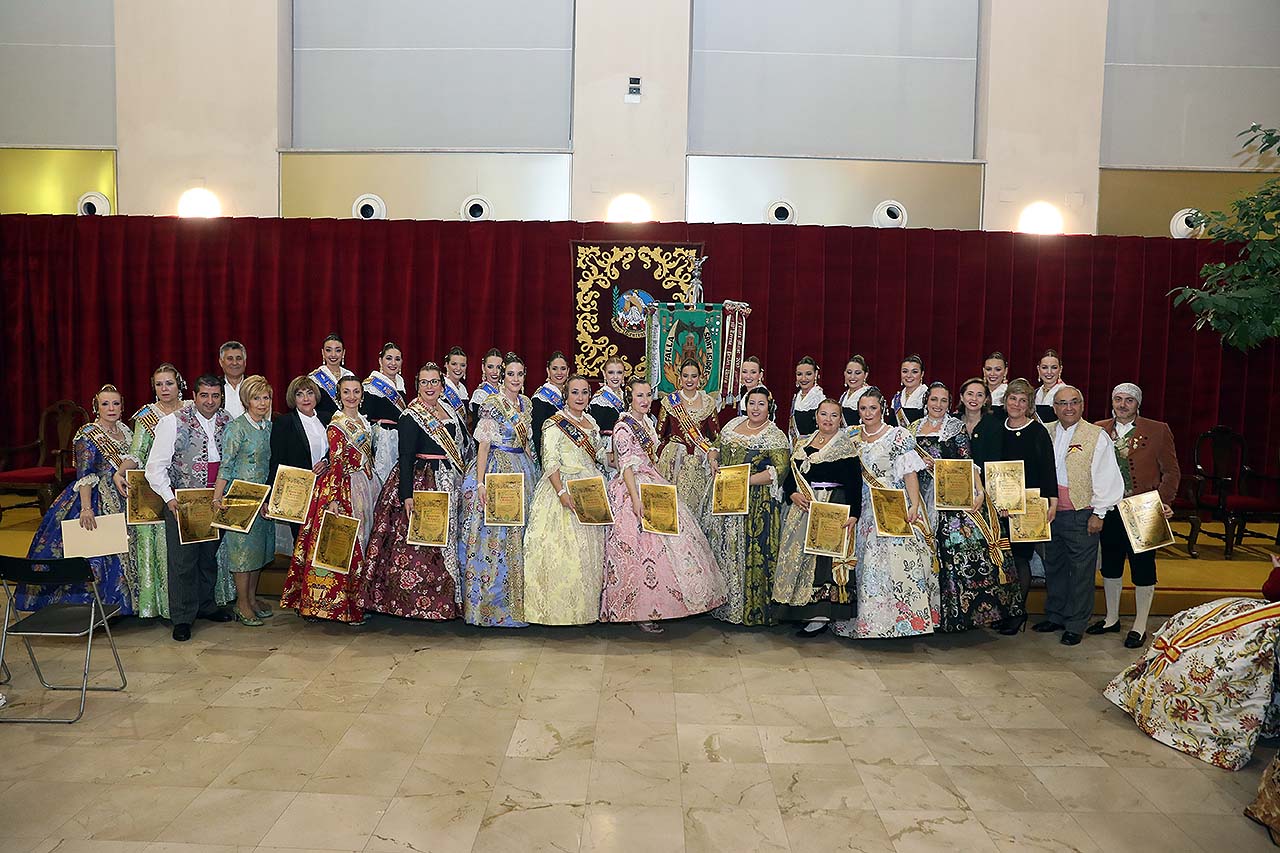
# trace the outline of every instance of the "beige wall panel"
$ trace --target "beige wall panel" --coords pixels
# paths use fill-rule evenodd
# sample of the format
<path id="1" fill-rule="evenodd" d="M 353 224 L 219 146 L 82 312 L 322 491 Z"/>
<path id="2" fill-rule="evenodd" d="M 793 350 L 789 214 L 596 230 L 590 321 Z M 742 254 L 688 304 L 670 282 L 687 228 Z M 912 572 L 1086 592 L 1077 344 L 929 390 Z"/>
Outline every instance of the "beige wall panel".
<path id="1" fill-rule="evenodd" d="M 1277 177 L 1277 173 L 1200 171 L 1136 170 L 1103 169 L 1100 174 L 1098 234 L 1168 237 L 1170 219 L 1178 211 L 1187 207 L 1210 211 L 1229 211 L 1231 201 L 1256 190 L 1269 179 Z"/>
<path id="2" fill-rule="evenodd" d="M 110 150 L 89 150 L 0 148 L 0 214 L 76 214 L 78 198 L 86 192 L 95 191 L 104 194 L 116 210 L 115 152 Z"/>

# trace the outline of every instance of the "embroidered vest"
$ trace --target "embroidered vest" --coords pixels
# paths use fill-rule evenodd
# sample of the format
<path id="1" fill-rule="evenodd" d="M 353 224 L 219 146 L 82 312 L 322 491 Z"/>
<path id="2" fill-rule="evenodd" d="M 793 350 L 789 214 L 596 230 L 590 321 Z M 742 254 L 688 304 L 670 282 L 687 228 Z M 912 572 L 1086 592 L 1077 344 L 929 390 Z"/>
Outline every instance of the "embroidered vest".
<path id="1" fill-rule="evenodd" d="M 207 435 L 200 423 L 194 407 L 183 407 L 174 414 L 177 424 L 174 452 L 169 471 L 171 485 L 175 490 L 181 488 L 205 488 L 207 484 L 208 468 L 208 449 Z M 224 431 L 231 418 L 225 410 L 219 410 L 214 417 L 214 429 L 220 458 Z"/>
<path id="2" fill-rule="evenodd" d="M 1097 443 L 1102 432 L 1100 428 L 1082 419 L 1077 424 L 1070 444 L 1074 446 L 1079 445 L 1081 449 L 1074 452 L 1068 450 L 1064 461 L 1068 476 L 1068 492 L 1072 505 L 1078 510 L 1091 507 L 1093 502 L 1092 461 Z M 1059 422 L 1055 421 L 1050 426 L 1052 439 L 1056 440 L 1057 432 L 1062 429 Z"/>

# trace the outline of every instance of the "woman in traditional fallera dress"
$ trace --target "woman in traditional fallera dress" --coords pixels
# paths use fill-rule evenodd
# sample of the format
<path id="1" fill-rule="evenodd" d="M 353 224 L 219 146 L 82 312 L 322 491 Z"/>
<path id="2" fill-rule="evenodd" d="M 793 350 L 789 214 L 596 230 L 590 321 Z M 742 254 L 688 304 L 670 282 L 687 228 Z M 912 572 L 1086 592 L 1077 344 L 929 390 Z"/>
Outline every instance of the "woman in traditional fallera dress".
<path id="1" fill-rule="evenodd" d="M 293 608 L 303 618 L 332 620 L 356 626 L 365 623 L 361 606 L 362 590 L 357 586 L 365 575 L 365 552 L 373 524 L 375 491 L 374 459 L 372 455 L 373 429 L 361 412 L 362 385 L 353 375 L 339 380 L 339 397 L 343 408 L 333 416 L 326 429 L 328 448 L 327 463 L 317 478 L 312 501 L 295 546 L 281 597 L 281 606 Z M 349 573 L 344 574 L 315 566 L 313 562 L 315 543 L 325 511 L 361 519 L 361 532 L 355 544 Z"/>
<path id="2" fill-rule="evenodd" d="M 386 342 L 381 349 L 378 359 L 379 369 L 371 373 L 363 382 L 364 394 L 360 411 L 368 421 L 372 430 L 374 463 L 374 495 L 378 494 L 398 459 L 398 420 L 408 403 L 402 374 L 403 358 L 401 349 L 393 342 Z"/>
<path id="3" fill-rule="evenodd" d="M 719 433 L 716 416 L 719 405 L 717 397 L 706 393 L 703 389 L 705 382 L 701 366 L 697 361 L 687 360 L 680 367 L 681 388 L 662 397 L 657 425 L 657 433 L 660 440 L 657 470 L 663 478 L 676 486 L 678 498 L 695 514 L 700 511 L 711 484 L 706 454 Z"/>
<path id="4" fill-rule="evenodd" d="M 861 426 L 849 430 L 858 442 L 863 475 L 863 505 L 867 507 L 857 526 L 857 599 L 855 619 L 836 623 L 834 630 L 838 635 L 853 638 L 894 637 L 933 633 L 939 621 L 939 590 L 932 546 L 920 528 L 928 524 L 923 515 L 917 475 L 925 466 L 909 430 L 884 423 L 884 396 L 874 387 L 859 400 Z M 907 491 L 908 519 L 915 529 L 911 537 L 890 537 L 877 535 L 870 490 L 873 486 Z"/>
<path id="5" fill-rule="evenodd" d="M 816 409 L 826 397 L 825 392 L 819 384 L 820 370 L 815 360 L 809 356 L 804 356 L 798 362 L 795 369 L 796 390 L 793 399 L 788 431 L 788 436 L 793 446 L 804 436 L 810 435 L 817 430 Z"/>
<path id="6" fill-rule="evenodd" d="M 667 537 L 642 530 L 641 511 L 640 483 L 666 484 L 656 468 L 658 438 L 650 424 L 648 414 L 654 397 L 651 385 L 639 378 L 632 379 L 626 392 L 628 408 L 616 421 L 613 432 L 615 461 L 620 473 L 607 487 L 615 521 L 606 540 L 606 566 L 600 618 L 604 622 L 638 622 L 643 630 L 654 634 L 663 630 L 653 622 L 703 613 L 724 603 L 726 596 L 724 581 L 695 515 L 677 501 L 680 535 Z"/>
<path id="7" fill-rule="evenodd" d="M 860 398 L 870 387 L 869 382 L 869 370 L 865 358 L 860 355 L 853 355 L 846 364 L 844 372 L 845 387 L 839 401 L 844 425 L 849 426 L 856 426 L 860 421 L 857 405 Z"/>
<path id="8" fill-rule="evenodd" d="M 832 619 L 850 619 L 854 614 L 854 570 L 850 558 L 837 561 L 831 557 L 806 554 L 804 549 L 811 503 L 815 501 L 850 505 L 850 517 L 846 525 L 852 538 L 854 527 L 862 513 L 862 479 L 857 447 L 849 433 L 843 429 L 842 406 L 836 401 L 827 398 L 817 408 L 817 432 L 801 438 L 791 456 L 782 492 L 789 503 L 784 518 L 772 593 L 773 615 L 780 621 L 808 622 L 796 635 L 806 638 L 816 636 L 828 628 Z"/>
<path id="9" fill-rule="evenodd" d="M 500 390 L 486 396 L 477 410 L 476 455 L 461 488 L 462 535 L 456 545 L 462 569 L 464 618 L 470 624 L 492 627 L 523 627 L 525 557 L 523 527 L 489 526 L 484 523 L 485 492 L 484 474 L 524 474 L 526 520 L 538 476 L 538 469 L 530 443 L 532 431 L 532 402 L 521 393 L 525 377 L 525 364 L 519 356 L 510 353 L 503 360 Z"/>
<path id="10" fill-rule="evenodd" d="M 982 381 L 989 395 L 991 409 L 1002 409 L 1004 397 L 1007 392 L 1008 382 L 1008 369 L 1007 360 L 1001 352 L 995 350 L 983 362 Z"/>
<path id="11" fill-rule="evenodd" d="M 337 333 L 330 333 L 322 343 L 322 364 L 308 375 L 319 387 L 323 393 L 318 398 L 316 409 L 325 424 L 339 408 L 337 381 L 346 376 L 355 374 L 344 366 L 345 352 L 345 345 L 342 338 Z"/>
<path id="12" fill-rule="evenodd" d="M 569 374 L 569 364 L 563 353 L 557 350 L 552 353 L 546 365 L 547 381 L 532 395 L 532 445 L 535 455 L 541 457 L 543 424 L 549 417 L 563 409 L 565 405 L 565 383 Z"/>
<path id="13" fill-rule="evenodd" d="M 135 612 L 139 617 L 149 618 L 154 617 L 168 618 L 169 612 L 167 543 L 164 523 L 129 526 L 130 552 L 129 564 L 134 572 Z M 128 494 L 124 471 L 144 468 L 154 442 L 156 426 L 161 418 L 191 403 L 181 400 L 187 386 L 175 366 L 164 362 L 151 374 L 156 400 L 139 409 L 133 416 L 133 439 L 127 455 L 114 478 L 117 489 L 123 494 Z M 230 574 L 220 565 L 215 584 L 215 603 L 221 607 L 235 599 L 235 586 Z"/>
<path id="14" fill-rule="evenodd" d="M 976 469 L 972 510 L 937 510 L 933 459 L 971 460 L 970 438 L 961 421 L 947 414 L 950 404 L 950 392 L 942 382 L 929 385 L 925 417 L 913 425 L 912 432 L 928 467 L 918 473 L 920 493 L 935 539 L 939 569 L 940 605 L 940 631 L 957 632 L 979 627 L 990 627 L 1022 614 L 1021 598 L 1012 554 L 1007 546 L 1001 547 L 1002 536 L 998 516 L 993 505 L 988 502 Z"/>
<path id="15" fill-rule="evenodd" d="M 601 369 L 603 382 L 598 392 L 592 397 L 588 410 L 600 429 L 605 445 L 606 457 L 611 469 L 615 468 L 612 459 L 612 446 L 611 437 L 614 426 L 619 417 L 626 409 L 623 386 L 626 379 L 626 364 L 619 358 L 609 358 Z"/>
<path id="16" fill-rule="evenodd" d="M 462 440 L 466 431 L 458 415 L 442 400 L 443 372 L 439 366 L 430 361 L 417 372 L 417 397 L 406 409 L 399 421 L 399 459 L 377 500 L 366 559 L 359 577 L 353 582 L 363 595 L 359 605 L 368 610 L 409 618 L 442 620 L 459 617 L 461 601 L 456 550 L 407 544 L 406 540 L 415 491 L 446 491 L 457 500 L 457 489 L 466 466 Z M 456 541 L 457 529 L 454 525 L 449 534 Z"/>
<path id="17" fill-rule="evenodd" d="M 727 594 L 726 603 L 713 611 L 715 618 L 736 624 L 753 625 L 768 624 L 773 572 L 780 544 L 782 487 L 791 453 L 789 439 L 772 421 L 775 411 L 774 399 L 766 388 L 758 387 L 748 392 L 747 415 L 732 419 L 717 438 L 710 452 L 712 475 L 720 467 L 742 464 L 750 465 L 748 511 L 746 515 L 717 516 L 712 514 L 712 495 L 708 489 L 699 512 L 701 523 L 725 581 Z"/>
<path id="18" fill-rule="evenodd" d="M 243 379 L 239 391 L 244 412 L 229 423 L 224 431 L 221 448 L 222 458 L 214 488 L 214 509 L 220 508 L 227 486 L 235 480 L 268 485 L 271 449 L 271 417 L 273 395 L 271 385 L 259 374 Z M 275 523 L 260 512 L 247 533 L 222 530 L 217 556 L 219 568 L 232 574 L 237 590 L 235 614 L 238 622 L 249 627 L 262 626 L 262 619 L 273 615 L 269 606 L 255 597 L 261 569 L 273 562 L 275 554 Z"/>
<path id="19" fill-rule="evenodd" d="M 84 530 L 96 530 L 96 517 L 123 512 L 125 501 L 113 478 L 122 464 L 132 439 L 131 431 L 122 423 L 123 399 L 115 385 L 103 385 L 94 397 L 92 406 L 95 419 L 78 430 L 73 440 L 76 480 L 69 484 L 52 504 L 42 520 L 27 554 L 27 559 L 61 559 L 63 555 L 62 521 L 77 519 Z M 127 553 L 90 559 L 103 604 L 121 604 L 124 615 L 136 612 Z M 93 601 L 93 594 L 87 585 L 75 589 L 66 586 L 32 587 L 21 585 L 16 589 L 15 606 L 21 611 L 33 611 L 55 603 L 85 604 Z"/>
<path id="20" fill-rule="evenodd" d="M 537 624 L 568 625 L 593 623 L 599 618 L 603 580 L 606 527 L 584 525 L 577 520 L 566 482 L 603 474 L 603 446 L 597 425 L 586 411 L 591 395 L 589 380 L 576 374 L 566 381 L 566 409 L 551 416 L 543 426 L 542 475 L 532 499 L 525 534 L 524 621 Z"/>
<path id="21" fill-rule="evenodd" d="M 1054 394 L 1066 385 L 1061 376 L 1063 365 L 1061 358 L 1055 349 L 1047 349 L 1037 363 L 1037 372 L 1040 384 L 1034 395 L 1034 413 L 1040 422 L 1047 425 L 1056 421 L 1057 417 L 1054 407 Z"/>
<path id="22" fill-rule="evenodd" d="M 502 386 L 505 360 L 503 352 L 496 348 L 492 348 L 486 352 L 482 362 L 482 380 L 471 394 L 469 405 L 469 410 L 473 423 L 477 423 L 479 418 L 479 410 L 484 401 L 489 395 L 498 393 Z"/>
<path id="23" fill-rule="evenodd" d="M 891 423 L 904 428 L 923 417 L 925 404 L 926 388 L 924 384 L 923 363 L 921 356 L 913 354 L 906 357 L 900 364 L 900 372 L 901 388 L 893 397 L 886 420 Z"/>

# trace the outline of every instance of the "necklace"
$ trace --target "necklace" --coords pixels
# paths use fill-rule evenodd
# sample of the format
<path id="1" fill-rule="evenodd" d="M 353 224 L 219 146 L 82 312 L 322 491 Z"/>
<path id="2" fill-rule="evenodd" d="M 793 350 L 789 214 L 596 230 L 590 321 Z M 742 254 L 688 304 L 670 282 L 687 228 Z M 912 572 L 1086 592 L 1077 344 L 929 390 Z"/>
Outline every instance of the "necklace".
<path id="1" fill-rule="evenodd" d="M 581 427 L 585 425 L 585 413 L 582 415 L 574 415 L 571 411 L 566 408 L 565 413 L 571 422 Z"/>
<path id="2" fill-rule="evenodd" d="M 945 420 L 945 414 L 943 417 L 936 419 L 926 415 L 927 424 L 935 428 L 941 428 Z"/>
<path id="3" fill-rule="evenodd" d="M 738 432 L 745 432 L 746 434 L 753 435 L 759 434 L 763 429 L 767 427 L 769 422 L 767 420 L 756 427 L 752 427 L 749 421 L 741 425 L 737 429 Z"/>
<path id="4" fill-rule="evenodd" d="M 698 392 L 695 390 L 692 395 L 693 396 L 688 396 L 683 388 L 679 392 L 682 400 L 688 402 L 692 402 L 696 400 L 698 396 Z"/>
<path id="5" fill-rule="evenodd" d="M 108 425 L 98 419 L 97 424 L 101 429 L 113 438 L 119 439 L 123 439 L 123 431 L 118 420 Z"/>
<path id="6" fill-rule="evenodd" d="M 887 431 L 889 425 L 883 421 L 881 425 L 874 433 L 868 431 L 865 424 L 861 427 L 864 439 L 871 441 L 873 441 Z"/>
<path id="7" fill-rule="evenodd" d="M 816 448 L 821 448 L 828 442 L 834 433 L 829 435 L 820 433 L 809 443 Z"/>

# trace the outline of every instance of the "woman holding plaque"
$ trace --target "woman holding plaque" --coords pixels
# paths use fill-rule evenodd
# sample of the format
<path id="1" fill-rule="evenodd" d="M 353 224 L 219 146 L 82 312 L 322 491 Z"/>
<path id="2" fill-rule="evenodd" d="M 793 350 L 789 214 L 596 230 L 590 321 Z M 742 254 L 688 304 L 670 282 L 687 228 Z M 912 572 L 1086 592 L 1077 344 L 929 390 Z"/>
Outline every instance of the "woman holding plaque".
<path id="1" fill-rule="evenodd" d="M 478 409 L 475 437 L 478 447 L 474 463 L 469 466 L 461 489 L 462 535 L 456 544 L 463 577 L 463 616 L 468 624 L 490 627 L 525 627 L 522 620 L 525 561 L 523 544 L 524 528 L 485 524 L 485 505 L 487 497 L 484 482 L 485 474 L 523 474 L 526 518 L 538 478 L 537 466 L 530 444 L 532 432 L 532 402 L 522 394 L 526 370 L 523 359 L 509 352 L 503 360 L 500 390 L 485 397 Z"/>
<path id="2" fill-rule="evenodd" d="M 603 450 L 598 427 L 587 411 L 591 396 L 590 383 L 586 378 L 575 374 L 567 379 L 565 409 L 548 418 L 543 428 L 542 472 L 531 503 L 525 535 L 524 621 L 537 624 L 558 625 L 588 624 L 599 620 L 604 569 L 606 527 L 580 524 L 566 482 L 576 479 L 602 476 Z"/>
<path id="3" fill-rule="evenodd" d="M 1063 365 L 1059 354 L 1054 349 L 1047 349 L 1036 364 L 1040 385 L 1036 390 L 1034 398 L 1035 415 L 1044 425 L 1058 420 L 1053 405 L 1055 393 L 1065 385 L 1061 375 Z"/>
<path id="4" fill-rule="evenodd" d="M 917 473 L 926 467 L 909 430 L 891 425 L 884 420 L 885 401 L 882 393 L 873 387 L 859 401 L 861 425 L 849 435 L 858 442 L 863 481 L 862 506 L 873 508 L 872 487 L 906 492 L 905 518 L 881 519 L 878 526 L 874 509 L 863 513 L 857 526 L 857 577 L 856 616 L 852 620 L 839 622 L 833 627 L 837 635 L 852 638 L 898 637 L 933 633 L 939 622 L 939 589 L 933 563 L 933 551 L 922 510 Z M 879 534 L 877 527 L 905 520 L 912 535 L 892 536 Z"/>
<path id="5" fill-rule="evenodd" d="M 942 382 L 929 384 L 925 417 L 912 426 L 916 444 L 927 467 L 918 474 L 921 498 L 935 538 L 939 570 L 940 604 L 940 632 L 961 632 L 977 627 L 989 627 L 1022 615 L 1021 598 L 1011 554 L 1000 547 L 1001 534 L 998 514 L 987 500 L 972 461 L 969 434 L 960 420 L 947 414 L 951 403 L 949 390 Z M 938 509 L 937 466 L 934 460 L 962 460 L 970 470 L 969 510 Z"/>
<path id="6" fill-rule="evenodd" d="M 238 389 L 245 412 L 226 425 L 221 446 L 222 457 L 214 487 L 213 506 L 216 512 L 221 509 L 228 484 L 235 480 L 269 485 L 272 388 L 262 375 L 245 378 Z M 263 626 L 262 619 L 273 616 L 271 608 L 256 597 L 260 569 L 273 563 L 275 552 L 275 523 L 259 513 L 246 534 L 223 529 L 217 553 L 218 566 L 232 575 L 237 592 L 234 614 L 238 622 L 248 627 Z"/>
<path id="7" fill-rule="evenodd" d="M 707 464 L 707 452 L 719 431 L 717 420 L 718 399 L 702 390 L 705 383 L 700 363 L 690 358 L 681 365 L 679 374 L 681 387 L 662 398 L 657 424 L 657 433 L 660 439 L 658 469 L 663 478 L 676 486 L 678 498 L 692 511 L 698 513 L 710 486 Z"/>
<path id="8" fill-rule="evenodd" d="M 164 523 L 130 526 L 130 565 L 134 573 L 135 614 L 144 618 L 156 617 L 169 618 L 167 538 Z M 153 372 L 152 379 L 155 401 L 144 406 L 133 415 L 133 441 L 115 477 L 116 487 L 127 495 L 126 471 L 144 468 L 155 439 L 155 430 L 160 418 L 175 412 L 185 404 L 182 399 L 187 386 L 175 366 L 164 362 Z M 215 585 L 215 601 L 221 607 L 234 599 L 235 587 L 230 574 L 220 567 Z M 143 479 L 139 479 L 142 488 L 149 488 Z"/>
<path id="9" fill-rule="evenodd" d="M 386 342 L 381 349 L 378 359 L 379 368 L 370 374 L 363 382 L 364 391 L 361 412 L 368 421 L 373 432 L 375 493 L 380 491 L 381 486 L 398 460 L 398 421 L 408 402 L 405 392 L 405 384 L 402 374 L 403 357 L 401 349 L 393 342 Z"/>
<path id="10" fill-rule="evenodd" d="M 416 491 L 445 491 L 455 496 L 467 463 L 461 449 L 464 427 L 452 409 L 442 400 L 444 373 L 435 362 L 428 362 L 417 373 L 417 397 L 406 409 L 399 421 L 399 458 L 377 500 L 366 560 L 353 583 L 362 595 L 360 603 L 364 609 L 407 618 L 446 620 L 460 616 L 459 557 L 454 549 L 408 544 L 407 537 Z M 456 532 L 456 521 L 450 520 Z"/>
<path id="11" fill-rule="evenodd" d="M 817 408 L 817 430 L 811 435 L 803 437 L 791 456 L 782 491 L 790 503 L 785 514 L 773 584 L 774 615 L 778 620 L 808 623 L 796 635 L 804 638 L 815 637 L 827 630 L 832 619 L 850 619 L 853 615 L 855 569 L 851 560 L 830 557 L 805 553 L 805 543 L 811 505 L 814 501 L 850 505 L 850 516 L 845 529 L 853 528 L 862 514 L 862 479 L 857 447 L 846 431 L 842 431 L 844 407 L 836 400 L 826 399 Z"/>
<path id="12" fill-rule="evenodd" d="M 532 447 L 535 454 L 540 456 L 542 444 L 542 436 L 543 424 L 549 417 L 563 409 L 565 405 L 565 383 L 569 373 L 569 364 L 563 353 L 558 350 L 552 353 L 546 365 L 547 380 L 532 396 Z"/>
<path id="13" fill-rule="evenodd" d="M 758 387 L 748 392 L 747 415 L 735 418 L 727 424 L 710 450 L 712 474 L 720 467 L 745 464 L 751 466 L 748 481 L 748 512 L 744 515 L 713 515 L 712 494 L 709 489 L 699 516 L 725 581 L 728 596 L 725 604 L 713 611 L 715 618 L 736 624 L 751 625 L 768 624 L 773 570 L 778 554 L 781 529 L 782 484 L 786 474 L 791 448 L 788 438 L 772 421 L 775 411 L 774 399 L 766 388 Z"/>
<path id="14" fill-rule="evenodd" d="M 1004 402 L 1006 417 L 999 420 L 999 430 L 992 430 L 998 438 L 989 451 L 985 449 L 989 444 L 983 439 L 981 453 L 975 454 L 978 462 L 1022 460 L 1024 469 L 1025 489 L 1038 489 L 1049 505 L 1047 523 L 1051 523 L 1056 513 L 1058 486 L 1052 442 L 1045 427 L 1032 416 L 1033 389 L 1025 379 L 1016 379 L 1009 383 Z M 1013 635 L 1025 625 L 1025 606 L 1031 585 L 1031 560 L 1038 546 L 1029 542 L 1012 542 L 1011 547 L 1013 560 L 1018 574 L 1022 615 L 1011 615 L 1000 630 L 1002 634 Z M 1003 535 L 1008 536 L 1008 515 L 1001 510 Z M 975 448 L 979 448 L 979 441 L 975 438 Z"/>
<path id="15" fill-rule="evenodd" d="M 868 383 L 869 371 L 865 358 L 860 355 L 853 355 L 845 365 L 844 376 L 845 388 L 839 400 L 844 425 L 849 426 L 857 425 L 860 421 L 857 406 L 858 401 L 865 392 L 871 387 Z"/>
<path id="16" fill-rule="evenodd" d="M 900 364 L 901 389 L 893 396 L 888 419 L 899 427 L 907 427 L 924 416 L 925 397 L 927 392 L 923 382 L 923 361 L 920 355 L 913 354 L 907 356 Z"/>
<path id="17" fill-rule="evenodd" d="M 308 375 L 322 392 L 317 403 L 317 411 L 326 425 L 331 416 L 340 408 L 337 385 L 338 380 L 353 373 L 344 366 L 345 354 L 345 345 L 342 338 L 337 333 L 331 333 L 322 341 L 322 364 Z"/>
<path id="18" fill-rule="evenodd" d="M 793 444 L 797 444 L 803 436 L 811 435 L 817 430 L 816 409 L 827 396 L 819 384 L 820 370 L 815 360 L 811 357 L 806 355 L 799 360 L 795 368 L 796 391 L 793 400 L 788 435 Z"/>
<path id="19" fill-rule="evenodd" d="M 681 618 L 706 612 L 724 603 L 727 597 L 723 579 L 717 568 L 710 547 L 692 512 L 677 501 L 679 535 L 667 536 L 643 530 L 640 484 L 667 484 L 656 469 L 658 438 L 647 417 L 654 397 L 651 385 L 635 376 L 625 390 L 627 409 L 617 420 L 613 434 L 614 453 L 620 474 L 609 483 L 608 492 L 615 519 L 606 543 L 605 577 L 600 616 L 601 622 L 636 622 L 647 633 L 662 633 L 655 621 Z"/>
<path id="20" fill-rule="evenodd" d="M 333 416 L 326 430 L 328 463 L 317 478 L 308 516 L 295 545 L 281 597 L 282 606 L 293 608 L 303 618 L 332 620 L 356 626 L 365 623 L 357 582 L 364 574 L 366 543 L 372 528 L 376 482 L 372 450 L 374 430 L 361 412 L 363 388 L 354 375 L 339 379 L 339 397 L 343 408 Z M 315 565 L 314 548 L 325 511 L 361 519 L 361 533 L 354 545 L 349 571 L 345 574 Z"/>
<path id="21" fill-rule="evenodd" d="M 78 519 L 81 529 L 96 530 L 96 516 L 125 512 L 125 498 L 114 481 L 132 441 L 132 433 L 122 421 L 123 397 L 114 385 L 107 384 L 99 390 L 92 400 L 94 420 L 79 429 L 72 440 L 77 479 L 66 486 L 44 515 L 27 554 L 27 559 L 61 559 L 63 555 L 62 521 Z M 135 595 L 131 588 L 127 554 L 90 559 L 104 605 L 120 604 L 125 615 L 135 613 Z M 94 600 L 88 585 L 78 588 L 59 586 L 46 587 L 18 585 L 15 596 L 15 606 L 22 611 L 38 610 L 51 604 L 87 604 Z"/>

